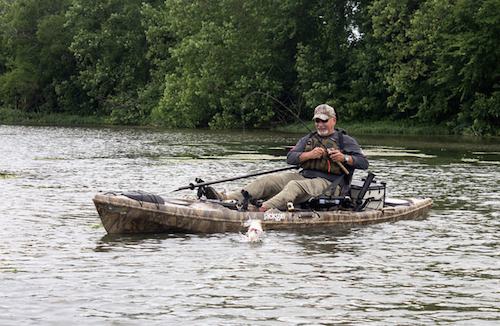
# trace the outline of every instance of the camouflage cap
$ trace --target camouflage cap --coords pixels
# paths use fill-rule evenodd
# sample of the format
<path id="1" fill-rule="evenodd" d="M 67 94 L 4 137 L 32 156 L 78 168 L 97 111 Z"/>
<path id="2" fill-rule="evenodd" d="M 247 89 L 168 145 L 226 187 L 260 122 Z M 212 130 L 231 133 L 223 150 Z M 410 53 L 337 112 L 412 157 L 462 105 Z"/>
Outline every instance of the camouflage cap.
<path id="1" fill-rule="evenodd" d="M 321 104 L 316 107 L 314 113 L 313 120 L 318 118 L 322 120 L 328 120 L 331 118 L 337 117 L 334 109 L 330 106 L 326 104 Z"/>

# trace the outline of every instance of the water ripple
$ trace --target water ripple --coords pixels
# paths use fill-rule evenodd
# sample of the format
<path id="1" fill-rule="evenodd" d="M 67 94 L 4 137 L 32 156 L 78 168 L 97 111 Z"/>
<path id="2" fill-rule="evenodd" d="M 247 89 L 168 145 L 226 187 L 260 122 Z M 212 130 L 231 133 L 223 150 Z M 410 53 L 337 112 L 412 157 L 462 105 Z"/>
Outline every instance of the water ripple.
<path id="1" fill-rule="evenodd" d="M 5 325 L 33 324 L 160 325 L 170 324 L 209 325 L 492 325 L 500 323 L 500 238 L 498 165 L 464 160 L 463 157 L 497 162 L 499 150 L 498 142 L 474 140 L 474 153 L 467 139 L 460 147 L 455 141 L 417 142 L 407 138 L 391 147 L 382 139 L 359 138 L 364 147 L 373 146 L 370 169 L 380 181 L 386 182 L 391 197 L 433 196 L 435 207 L 425 219 L 374 225 L 367 227 L 318 231 L 286 232 L 266 231 L 265 242 L 241 243 L 239 234 L 186 234 L 106 235 L 91 200 L 95 193 L 116 190 L 142 189 L 168 196 L 193 197 L 193 191 L 168 192 L 201 177 L 208 181 L 274 169 L 285 165 L 279 161 L 265 159 L 266 155 L 281 157 L 300 135 L 259 132 L 242 135 L 234 132 L 186 131 L 116 128 L 80 128 L 0 126 L 2 172 L 12 176 L 0 179 L 3 191 L 0 209 L 0 277 L 3 289 L 0 294 L 0 318 Z M 236 161 L 225 157 L 240 153 L 246 156 L 251 151 L 261 155 L 259 160 Z M 234 190 L 250 180 L 243 179 L 221 184 L 220 189 Z M 403 149 L 412 155 L 399 155 Z"/>

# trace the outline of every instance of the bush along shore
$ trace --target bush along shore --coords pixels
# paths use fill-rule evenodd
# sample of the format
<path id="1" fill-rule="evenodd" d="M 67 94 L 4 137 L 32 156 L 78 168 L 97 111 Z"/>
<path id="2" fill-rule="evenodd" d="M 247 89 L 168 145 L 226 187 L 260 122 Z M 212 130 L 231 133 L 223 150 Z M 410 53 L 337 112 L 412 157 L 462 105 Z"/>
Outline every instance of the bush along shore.
<path id="1" fill-rule="evenodd" d="M 106 117 L 82 117 L 74 115 L 60 114 L 51 114 L 45 115 L 39 114 L 20 114 L 17 110 L 0 109 L 0 123 L 5 124 L 46 125 L 71 126 L 112 126 L 117 124 L 110 123 Z M 443 135 L 457 134 L 451 131 L 444 126 L 430 125 L 419 125 L 411 122 L 399 121 L 369 121 L 365 122 L 342 122 L 337 125 L 351 133 L 401 134 Z M 292 123 L 284 124 L 277 127 L 265 128 L 280 132 L 301 133 L 310 131 L 301 123 Z M 144 123 L 129 126 L 152 127 L 168 127 L 145 121 Z M 314 123 L 310 121 L 305 121 L 305 123 L 311 131 L 315 129 Z M 472 133 L 462 133 L 462 135 L 479 135 Z M 250 127 L 244 126 L 248 129 Z"/>

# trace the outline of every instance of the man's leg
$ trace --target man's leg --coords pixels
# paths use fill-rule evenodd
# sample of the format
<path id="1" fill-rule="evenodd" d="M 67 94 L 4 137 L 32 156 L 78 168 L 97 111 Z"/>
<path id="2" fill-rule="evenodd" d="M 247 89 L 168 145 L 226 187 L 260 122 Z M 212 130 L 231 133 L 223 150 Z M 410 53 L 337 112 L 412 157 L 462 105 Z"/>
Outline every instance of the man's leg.
<path id="1" fill-rule="evenodd" d="M 243 190 L 247 191 L 253 198 L 257 200 L 261 199 L 266 200 L 274 196 L 283 190 L 287 184 L 291 181 L 296 180 L 302 180 L 306 179 L 300 174 L 295 172 L 284 172 L 284 173 L 262 176 L 246 186 L 239 190 L 227 195 L 231 199 L 235 199 L 241 202 L 244 198 L 241 192 Z"/>
<path id="2" fill-rule="evenodd" d="M 310 179 L 304 178 L 301 180 L 292 180 L 284 187 L 282 191 L 263 203 L 262 207 L 273 208 L 287 207 L 287 202 L 292 202 L 295 204 L 303 203 L 312 197 L 320 195 L 332 182 L 322 178 L 318 178 Z"/>

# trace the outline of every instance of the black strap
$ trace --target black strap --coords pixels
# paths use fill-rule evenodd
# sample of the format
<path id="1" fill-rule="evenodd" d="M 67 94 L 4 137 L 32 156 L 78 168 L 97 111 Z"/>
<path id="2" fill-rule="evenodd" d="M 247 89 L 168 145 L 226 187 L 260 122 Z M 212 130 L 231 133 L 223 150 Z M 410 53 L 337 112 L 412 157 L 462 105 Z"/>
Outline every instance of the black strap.
<path id="1" fill-rule="evenodd" d="M 337 143 L 338 149 L 342 152 L 343 152 L 344 146 L 344 142 L 343 138 L 344 134 L 348 134 L 347 133 L 344 129 L 336 127 L 335 128 L 336 132 L 338 136 L 338 145 Z"/>
<path id="2" fill-rule="evenodd" d="M 128 191 L 122 192 L 122 195 L 135 200 L 139 202 L 142 207 L 143 202 L 148 202 L 156 204 L 157 208 L 159 208 L 159 205 L 164 204 L 165 202 L 163 198 L 161 196 L 146 192 L 139 190 L 135 190 L 137 191 Z"/>
<path id="3" fill-rule="evenodd" d="M 328 191 L 332 189 L 336 189 L 336 188 L 340 183 L 343 177 L 341 176 L 340 176 L 334 180 L 322 193 L 321 195 L 315 197 L 320 197 L 325 195 Z M 336 194 L 334 193 L 331 195 L 333 196 Z"/>
<path id="4" fill-rule="evenodd" d="M 374 178 L 374 174 L 370 172 L 369 172 L 367 177 L 360 191 L 356 200 L 356 205 L 354 209 L 354 211 L 359 211 L 363 210 L 366 205 L 366 201 L 364 206 L 363 204 L 363 199 L 365 195 L 368 190 L 371 183 Z"/>

